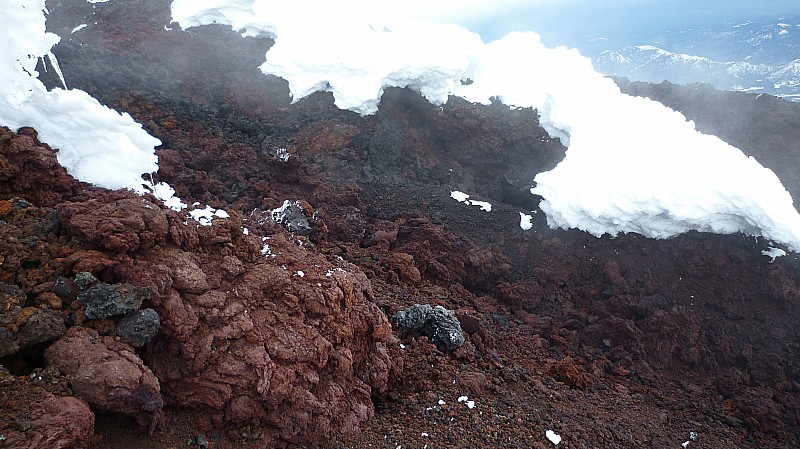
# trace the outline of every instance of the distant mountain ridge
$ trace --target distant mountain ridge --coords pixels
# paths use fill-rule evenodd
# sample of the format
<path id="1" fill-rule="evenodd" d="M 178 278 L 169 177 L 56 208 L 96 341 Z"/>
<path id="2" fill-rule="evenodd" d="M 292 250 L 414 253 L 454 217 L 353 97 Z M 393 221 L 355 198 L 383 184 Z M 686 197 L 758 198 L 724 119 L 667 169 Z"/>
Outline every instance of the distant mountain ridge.
<path id="1" fill-rule="evenodd" d="M 583 47 L 597 70 L 608 75 L 628 77 L 632 80 L 658 83 L 665 80 L 677 84 L 708 83 L 719 89 L 750 92 L 767 93 L 793 101 L 800 101 L 800 17 L 791 19 L 783 18 L 770 21 L 748 21 L 740 23 L 651 32 L 631 38 L 614 38 L 615 43 L 626 41 L 633 44 L 609 49 L 610 40 L 597 38 Z"/>

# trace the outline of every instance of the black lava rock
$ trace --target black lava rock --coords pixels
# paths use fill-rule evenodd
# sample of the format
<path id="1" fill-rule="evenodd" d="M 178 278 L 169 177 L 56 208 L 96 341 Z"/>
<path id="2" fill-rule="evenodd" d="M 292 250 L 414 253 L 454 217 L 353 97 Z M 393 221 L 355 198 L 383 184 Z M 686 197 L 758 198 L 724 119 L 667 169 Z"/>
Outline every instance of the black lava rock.
<path id="1" fill-rule="evenodd" d="M 72 290 L 67 279 L 63 277 L 58 277 L 55 282 L 51 290 L 53 293 L 62 298 L 69 296 Z"/>
<path id="2" fill-rule="evenodd" d="M 424 335 L 428 337 L 436 344 L 448 350 L 455 350 L 464 344 L 465 338 L 459 321 L 454 312 L 441 306 L 432 307 L 426 304 L 416 304 L 404 310 L 399 311 L 392 317 L 392 321 L 401 332 L 416 335 Z"/>
<path id="3" fill-rule="evenodd" d="M 76 275 L 74 281 L 77 286 L 82 290 L 86 290 L 87 289 L 96 282 L 97 282 L 97 278 L 89 272 L 82 272 L 77 274 Z"/>
<path id="4" fill-rule="evenodd" d="M 274 221 L 282 225 L 290 231 L 300 235 L 308 235 L 312 230 L 307 218 L 301 206 L 296 202 L 289 202 L 287 199 L 280 208 L 276 209 L 271 212 Z"/>
<path id="5" fill-rule="evenodd" d="M 150 289 L 135 286 L 128 283 L 121 284 L 100 284 L 90 288 L 77 297 L 86 304 L 85 314 L 88 319 L 100 319 L 123 314 L 139 309 L 144 301 L 148 300 L 152 297 L 152 293 Z"/>
<path id="6" fill-rule="evenodd" d="M 157 335 L 160 325 L 160 320 L 156 311 L 149 308 L 129 312 L 117 324 L 115 332 L 121 339 L 137 347 L 142 346 L 150 341 Z"/>

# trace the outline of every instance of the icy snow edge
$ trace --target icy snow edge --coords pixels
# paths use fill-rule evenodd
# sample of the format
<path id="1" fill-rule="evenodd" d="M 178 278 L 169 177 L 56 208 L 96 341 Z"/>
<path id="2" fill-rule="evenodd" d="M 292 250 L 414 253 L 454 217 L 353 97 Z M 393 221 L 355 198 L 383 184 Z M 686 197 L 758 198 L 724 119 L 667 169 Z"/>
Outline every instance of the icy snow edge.
<path id="1" fill-rule="evenodd" d="M 247 35 L 268 34 L 277 38 L 260 69 L 287 80 L 295 102 L 316 91 L 331 91 L 337 106 L 364 114 L 375 113 L 384 88 L 392 86 L 413 88 L 434 104 L 442 104 L 453 94 L 474 102 L 487 103 L 495 96 L 509 106 L 534 107 L 539 111 L 543 128 L 569 146 L 566 157 L 554 170 L 537 175 L 533 192 L 544 197 L 541 206 L 551 227 L 578 228 L 596 235 L 636 232 L 652 238 L 666 238 L 691 230 L 719 233 L 741 232 L 780 241 L 793 251 L 800 251 L 800 218 L 790 197 L 774 173 L 716 137 L 701 134 L 682 115 L 650 100 L 623 95 L 613 82 L 594 71 L 589 60 L 574 50 L 545 48 L 535 33 L 513 33 L 495 42 L 483 43 L 478 35 L 458 26 L 418 22 L 381 2 L 382 14 L 360 4 L 345 2 L 335 9 L 315 1 L 267 2 L 256 0 L 206 1 L 200 6 L 189 0 L 175 0 L 172 5 L 173 18 L 185 28 L 210 23 L 228 24 Z M 323 8 L 327 13 L 314 16 L 297 12 Z"/>
<path id="2" fill-rule="evenodd" d="M 104 106 L 85 92 L 78 90 L 53 89 L 50 93 L 37 78 L 36 64 L 45 54 L 56 68 L 57 63 L 50 49 L 61 39 L 56 35 L 45 31 L 45 0 L 3 1 L 3 13 L 0 17 L 0 47 L 3 51 L 0 61 L 0 71 L 4 76 L 0 89 L 0 125 L 16 130 L 24 126 L 35 127 L 40 139 L 58 150 L 57 158 L 63 167 L 77 179 L 110 189 L 129 188 L 142 192 L 141 174 L 158 170 L 154 148 L 162 142 L 150 135 L 127 114 L 121 114 Z"/>

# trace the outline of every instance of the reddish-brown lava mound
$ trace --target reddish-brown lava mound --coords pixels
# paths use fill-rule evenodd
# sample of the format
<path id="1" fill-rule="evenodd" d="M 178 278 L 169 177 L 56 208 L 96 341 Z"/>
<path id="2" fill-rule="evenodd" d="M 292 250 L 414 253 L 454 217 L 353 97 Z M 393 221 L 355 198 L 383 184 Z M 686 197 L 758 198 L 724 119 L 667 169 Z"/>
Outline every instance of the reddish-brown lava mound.
<path id="1" fill-rule="evenodd" d="M 285 82 L 256 70 L 272 41 L 242 37 L 220 26 L 168 31 L 169 2 L 136 0 L 93 4 L 76 0 L 48 1 L 49 29 L 65 37 L 55 50 L 69 84 L 134 117 L 161 141 L 157 179 L 171 183 L 183 200 L 225 209 L 231 216 L 205 227 L 151 197 L 103 190 L 74 181 L 55 162 L 55 151 L 38 141 L 34 129 L 0 130 L 0 362 L 8 371 L 0 371 L 0 447 L 178 448 L 191 446 L 219 448 L 307 447 L 328 448 L 548 448 L 547 429 L 561 435 L 564 448 L 688 447 L 693 448 L 779 448 L 800 446 L 800 290 L 800 264 L 795 254 L 771 261 L 760 254 L 768 242 L 750 237 L 692 233 L 668 240 L 651 240 L 635 235 L 599 239 L 578 231 L 550 230 L 528 189 L 536 173 L 553 168 L 566 149 L 538 126 L 536 111 L 474 105 L 454 98 L 440 109 L 407 90 L 388 89 L 376 115 L 367 117 L 337 110 L 328 94 L 317 94 L 291 105 Z M 764 96 L 717 92 L 707 88 L 620 82 L 626 92 L 658 98 L 774 169 L 796 199 L 800 193 L 796 152 L 800 107 Z M 463 347 L 448 353 L 426 337 L 401 334 L 388 318 L 413 304 L 440 305 L 455 312 L 467 337 Z M 157 312 L 160 326 L 155 338 L 144 344 L 124 338 L 122 312 L 100 316 L 87 308 L 93 287 Z M 309 224 L 291 231 L 270 216 L 288 199 Z M 490 214 L 450 199 L 453 189 L 494 204 Z M 531 231 L 519 229 L 519 212 L 534 211 Z M 69 32 L 82 23 L 92 23 L 75 35 Z"/>

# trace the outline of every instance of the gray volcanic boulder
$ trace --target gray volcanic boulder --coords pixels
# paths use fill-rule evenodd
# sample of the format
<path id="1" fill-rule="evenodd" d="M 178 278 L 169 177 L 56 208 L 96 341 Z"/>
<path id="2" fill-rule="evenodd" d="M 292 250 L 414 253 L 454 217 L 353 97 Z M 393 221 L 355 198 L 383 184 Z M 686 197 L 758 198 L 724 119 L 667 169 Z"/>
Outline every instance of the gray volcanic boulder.
<path id="1" fill-rule="evenodd" d="M 101 319 L 123 314 L 139 309 L 144 301 L 151 299 L 152 293 L 149 289 L 135 286 L 128 283 L 121 284 L 101 284 L 91 287 L 85 292 L 79 295 L 78 299 L 86 303 L 85 315 L 89 319 Z"/>
<path id="2" fill-rule="evenodd" d="M 158 332 L 160 325 L 160 320 L 156 311 L 152 309 L 148 308 L 147 309 L 137 310 L 126 314 L 117 324 L 115 332 L 120 338 L 136 347 L 142 346 L 154 338 Z"/>
<path id="3" fill-rule="evenodd" d="M 432 307 L 426 304 L 416 304 L 404 310 L 399 311 L 393 315 L 392 320 L 401 332 L 417 335 L 424 335 L 428 337 L 436 344 L 448 350 L 455 350 L 464 344 L 465 338 L 459 321 L 455 313 L 441 306 Z"/>

